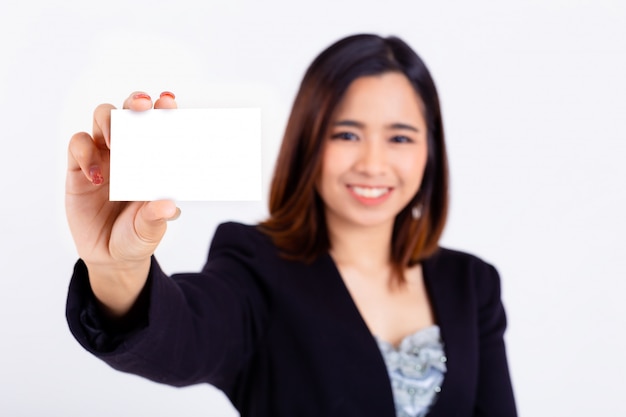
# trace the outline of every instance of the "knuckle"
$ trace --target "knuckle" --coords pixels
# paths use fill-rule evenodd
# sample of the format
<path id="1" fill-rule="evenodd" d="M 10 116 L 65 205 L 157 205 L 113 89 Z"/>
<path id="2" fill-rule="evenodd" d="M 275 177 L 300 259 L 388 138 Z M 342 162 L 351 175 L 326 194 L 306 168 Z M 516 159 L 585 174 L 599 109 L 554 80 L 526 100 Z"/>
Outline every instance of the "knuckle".
<path id="1" fill-rule="evenodd" d="M 79 151 L 84 145 L 85 141 L 87 140 L 91 141 L 91 137 L 88 133 L 84 132 L 78 132 L 72 136 L 68 144 L 68 149 L 73 152 Z"/>
<path id="2" fill-rule="evenodd" d="M 94 115 L 97 116 L 104 113 L 110 112 L 110 110 L 115 108 L 112 104 L 106 103 L 102 103 L 97 106 L 94 111 Z"/>

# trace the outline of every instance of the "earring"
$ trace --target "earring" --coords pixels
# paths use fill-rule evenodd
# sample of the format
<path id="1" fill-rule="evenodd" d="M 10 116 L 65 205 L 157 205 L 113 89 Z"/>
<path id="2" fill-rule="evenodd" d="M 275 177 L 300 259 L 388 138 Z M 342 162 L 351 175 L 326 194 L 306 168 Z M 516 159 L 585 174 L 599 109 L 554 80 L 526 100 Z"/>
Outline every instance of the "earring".
<path id="1" fill-rule="evenodd" d="M 421 218 L 422 214 L 422 203 L 415 205 L 412 209 L 411 213 L 414 220 L 417 220 Z"/>

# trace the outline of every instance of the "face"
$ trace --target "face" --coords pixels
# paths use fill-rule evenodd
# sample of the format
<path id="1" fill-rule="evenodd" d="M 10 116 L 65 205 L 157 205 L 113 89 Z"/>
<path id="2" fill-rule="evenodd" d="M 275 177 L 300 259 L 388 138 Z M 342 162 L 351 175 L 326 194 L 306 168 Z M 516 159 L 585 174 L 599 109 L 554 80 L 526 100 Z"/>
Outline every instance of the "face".
<path id="1" fill-rule="evenodd" d="M 352 82 L 333 114 L 325 140 L 321 174 L 317 182 L 317 189 L 324 203 L 327 223 L 330 231 L 343 227 L 392 227 L 396 216 L 418 192 L 423 176 L 427 158 L 427 132 L 421 101 L 409 81 L 403 74 L 390 72 L 379 75 L 361 77 Z"/>

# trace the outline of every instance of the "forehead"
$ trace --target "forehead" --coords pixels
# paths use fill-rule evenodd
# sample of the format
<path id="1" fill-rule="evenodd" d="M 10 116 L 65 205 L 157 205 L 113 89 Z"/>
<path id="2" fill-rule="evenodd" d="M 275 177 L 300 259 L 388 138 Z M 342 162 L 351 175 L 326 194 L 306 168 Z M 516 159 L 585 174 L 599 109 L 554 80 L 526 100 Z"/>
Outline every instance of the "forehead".
<path id="1" fill-rule="evenodd" d="M 365 118 L 370 120 L 397 119 L 392 121 L 409 120 L 419 120 L 423 122 L 424 107 L 421 99 L 406 76 L 398 72 L 387 72 L 382 74 L 359 77 L 351 83 L 333 113 L 333 119 L 350 118 Z"/>

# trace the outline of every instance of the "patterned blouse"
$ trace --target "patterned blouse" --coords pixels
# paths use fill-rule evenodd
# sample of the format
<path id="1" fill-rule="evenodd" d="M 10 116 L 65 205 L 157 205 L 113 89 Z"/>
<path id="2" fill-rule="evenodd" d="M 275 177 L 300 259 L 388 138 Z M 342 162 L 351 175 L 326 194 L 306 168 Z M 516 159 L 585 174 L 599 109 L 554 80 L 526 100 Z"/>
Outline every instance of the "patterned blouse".
<path id="1" fill-rule="evenodd" d="M 418 331 L 404 338 L 397 348 L 387 342 L 376 338 L 388 370 L 392 387 L 397 417 L 423 417 L 427 415 L 429 409 L 434 403 L 437 395 L 440 391 L 446 369 L 446 358 L 440 336 L 440 330 L 438 326 L 434 325 Z"/>

